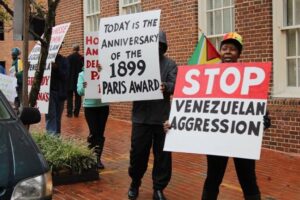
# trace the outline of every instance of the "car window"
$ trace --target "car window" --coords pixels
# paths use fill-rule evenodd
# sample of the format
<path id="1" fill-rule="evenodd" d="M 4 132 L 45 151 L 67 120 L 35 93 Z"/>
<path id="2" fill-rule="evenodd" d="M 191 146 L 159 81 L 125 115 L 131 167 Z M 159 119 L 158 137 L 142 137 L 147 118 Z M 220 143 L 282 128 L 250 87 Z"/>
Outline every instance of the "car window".
<path id="1" fill-rule="evenodd" d="M 1 100 L 0 101 L 0 120 L 10 119 L 11 118 L 10 114 L 5 106 Z"/>

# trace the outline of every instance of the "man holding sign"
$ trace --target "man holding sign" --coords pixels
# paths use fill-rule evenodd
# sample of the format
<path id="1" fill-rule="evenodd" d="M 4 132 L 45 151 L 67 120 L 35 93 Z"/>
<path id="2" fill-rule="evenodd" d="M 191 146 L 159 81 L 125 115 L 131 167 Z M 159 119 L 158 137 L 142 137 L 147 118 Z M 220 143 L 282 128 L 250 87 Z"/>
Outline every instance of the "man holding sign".
<path id="1" fill-rule="evenodd" d="M 171 153 L 162 151 L 165 139 L 165 134 L 163 128 L 163 122 L 168 118 L 170 110 L 170 95 L 173 94 L 177 69 L 176 63 L 164 55 L 168 47 L 165 33 L 161 31 L 159 33 L 159 60 L 162 85 L 161 83 L 161 91 L 165 99 L 159 100 L 136 101 L 133 103 L 132 122 L 132 133 L 131 140 L 130 161 L 129 174 L 132 180 L 128 193 L 129 199 L 136 199 L 138 195 L 139 189 L 143 176 L 147 169 L 150 151 L 153 143 L 154 162 L 152 174 L 154 194 L 153 195 L 153 199 L 158 200 L 162 200 L 166 199 L 163 194 L 163 190 L 169 183 L 171 176 L 172 161 L 171 160 Z"/>
<path id="2" fill-rule="evenodd" d="M 50 91 L 49 104 L 49 108 L 48 112 L 45 116 L 46 122 L 46 129 L 47 133 L 52 135 L 59 136 L 61 132 L 61 120 L 64 107 L 64 102 L 67 98 L 67 87 L 66 83 L 68 75 L 69 70 L 69 66 L 68 59 L 59 53 L 62 47 L 63 46 L 60 46 L 59 51 L 55 59 L 55 62 L 50 63 L 49 65 L 52 69 L 51 70 Z"/>
<path id="3" fill-rule="evenodd" d="M 245 199 L 260 200 L 260 192 L 256 181 L 255 168 L 255 159 L 259 159 L 263 129 L 269 127 L 270 123 L 266 114 L 266 107 L 268 91 L 269 77 L 271 67 L 271 63 L 237 63 L 239 57 L 242 51 L 242 37 L 238 34 L 234 32 L 225 35 L 221 43 L 220 52 L 222 64 L 183 67 L 179 68 L 176 87 L 174 95 L 169 127 L 172 127 L 167 137 L 164 150 L 207 154 L 207 174 L 202 195 L 202 200 L 216 200 L 219 192 L 219 187 L 222 181 L 228 161 L 228 156 L 233 157 L 237 175 L 243 191 Z"/>

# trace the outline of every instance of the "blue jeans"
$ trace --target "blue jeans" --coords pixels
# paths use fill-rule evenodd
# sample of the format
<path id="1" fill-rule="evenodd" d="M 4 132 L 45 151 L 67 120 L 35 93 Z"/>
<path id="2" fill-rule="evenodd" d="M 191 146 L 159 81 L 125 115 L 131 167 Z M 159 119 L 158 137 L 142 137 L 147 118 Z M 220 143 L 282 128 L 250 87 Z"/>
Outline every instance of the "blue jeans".
<path id="1" fill-rule="evenodd" d="M 58 136 L 61 132 L 61 119 L 64 107 L 64 100 L 62 100 L 60 99 L 57 91 L 50 91 L 49 106 L 48 114 L 45 115 L 46 121 L 46 129 L 47 133 L 51 134 L 56 135 Z"/>

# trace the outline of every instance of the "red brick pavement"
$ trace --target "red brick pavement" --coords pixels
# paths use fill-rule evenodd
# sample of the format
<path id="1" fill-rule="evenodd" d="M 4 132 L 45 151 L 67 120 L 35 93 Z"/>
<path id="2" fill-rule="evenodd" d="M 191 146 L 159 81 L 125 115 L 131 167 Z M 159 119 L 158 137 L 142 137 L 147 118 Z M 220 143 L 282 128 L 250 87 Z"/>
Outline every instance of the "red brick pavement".
<path id="1" fill-rule="evenodd" d="M 59 186 L 55 187 L 53 199 L 58 200 L 123 200 L 127 199 L 127 191 L 130 181 L 127 172 L 129 161 L 130 135 L 131 123 L 114 119 L 109 119 L 105 133 L 106 141 L 104 150 L 103 159 L 106 169 L 100 172 L 100 180 L 98 181 Z M 262 151 L 261 160 L 257 162 L 256 168 L 258 181 L 262 195 L 264 200 L 300 200 L 300 156 L 263 149 Z M 169 200 L 195 200 L 200 199 L 203 184 L 206 174 L 206 160 L 204 155 L 173 153 L 173 175 L 170 183 L 165 190 L 165 194 Z M 243 199 L 242 194 L 235 172 L 232 159 L 230 159 L 222 185 L 221 184 L 219 199 L 224 200 L 238 200 Z M 82 112 L 78 118 L 68 118 L 64 116 L 62 122 L 62 131 L 64 136 L 75 136 L 85 139 L 88 133 L 88 129 Z M 149 163 L 147 172 L 144 177 L 140 192 L 139 200 L 152 200 L 152 190 L 151 171 L 153 158 L 151 157 Z M 44 130 L 44 119 L 40 124 L 33 126 L 31 130 Z"/>

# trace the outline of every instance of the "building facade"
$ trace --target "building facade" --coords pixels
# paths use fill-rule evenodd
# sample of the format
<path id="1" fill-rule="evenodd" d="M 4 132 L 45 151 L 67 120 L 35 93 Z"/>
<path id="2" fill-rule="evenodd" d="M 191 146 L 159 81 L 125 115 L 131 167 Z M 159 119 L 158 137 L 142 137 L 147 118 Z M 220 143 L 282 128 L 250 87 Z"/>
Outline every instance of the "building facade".
<path id="1" fill-rule="evenodd" d="M 244 40 L 244 49 L 240 62 L 272 62 L 272 70 L 269 94 L 268 109 L 272 122 L 272 126 L 265 133 L 263 141 L 263 147 L 290 153 L 300 153 L 300 3 L 296 0 L 183 0 L 154 0 L 150 1 L 142 0 L 62 0 L 58 8 L 56 24 L 71 22 L 70 28 L 66 36 L 63 51 L 66 55 L 70 53 L 72 44 L 77 42 L 83 49 L 84 31 L 96 31 L 99 26 L 99 20 L 103 17 L 107 17 L 157 9 L 161 9 L 161 27 L 167 34 L 169 46 L 168 56 L 175 60 L 178 65 L 185 65 L 197 42 L 201 31 L 206 35 L 217 48 L 223 35 L 230 31 L 236 31 L 242 35 Z M 124 120 L 130 120 L 131 114 L 131 103 L 113 103 L 111 107 L 111 116 Z M 0 60 L 3 60 L 3 55 L 0 51 Z"/>

